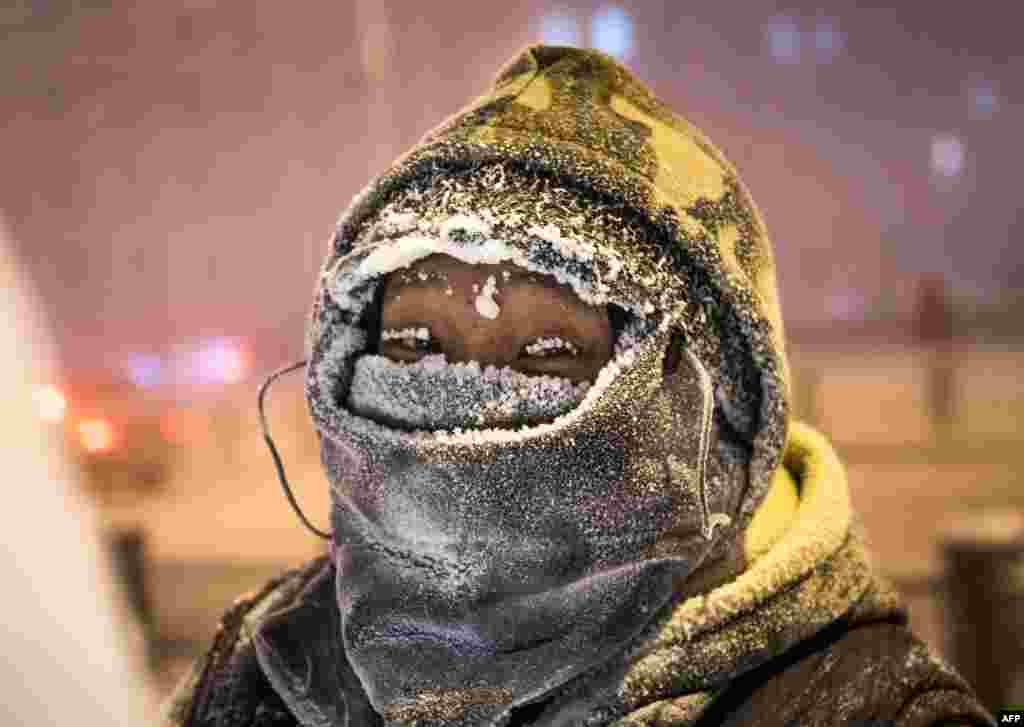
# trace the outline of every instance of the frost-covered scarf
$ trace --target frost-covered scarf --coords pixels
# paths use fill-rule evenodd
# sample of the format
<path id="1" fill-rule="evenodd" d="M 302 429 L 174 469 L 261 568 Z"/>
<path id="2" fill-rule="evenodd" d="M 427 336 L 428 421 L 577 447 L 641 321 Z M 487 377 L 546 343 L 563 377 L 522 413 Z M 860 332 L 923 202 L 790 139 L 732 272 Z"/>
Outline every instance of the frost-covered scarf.
<path id="1" fill-rule="evenodd" d="M 575 386 L 569 381 L 429 357 L 410 365 L 368 353 L 367 332 L 356 323 L 365 319 L 382 276 L 438 251 L 470 263 L 511 261 L 533 271 L 554 274 L 592 302 L 600 302 L 601 264 L 568 265 L 567 241 L 559 251 L 487 237 L 471 219 L 464 217 L 424 230 L 418 226 L 348 258 L 333 271 L 329 294 L 337 316 L 329 345 L 318 349 L 310 362 L 308 385 L 314 394 L 324 462 L 332 483 L 333 550 L 345 653 L 375 709 L 390 724 L 499 725 L 512 708 L 534 701 L 625 648 L 723 539 L 735 536 L 727 512 L 735 512 L 744 480 L 742 466 L 729 470 L 709 456 L 714 384 L 699 359 L 689 351 L 667 379 L 662 365 L 675 329 L 671 315 L 651 314 L 623 299 L 635 316 L 594 383 Z M 395 233 L 392 219 L 380 234 Z"/>

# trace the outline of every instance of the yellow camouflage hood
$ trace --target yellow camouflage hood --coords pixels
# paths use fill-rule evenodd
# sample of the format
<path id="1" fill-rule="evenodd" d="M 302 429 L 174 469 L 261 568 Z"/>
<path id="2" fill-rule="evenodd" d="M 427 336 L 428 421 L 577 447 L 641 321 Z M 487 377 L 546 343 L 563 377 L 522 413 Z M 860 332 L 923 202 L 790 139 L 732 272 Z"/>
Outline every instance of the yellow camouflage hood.
<path id="1" fill-rule="evenodd" d="M 339 220 L 320 281 L 330 280 L 343 256 L 380 240 L 379 218 L 391 208 L 458 216 L 467 200 L 493 195 L 490 207 L 503 213 L 493 229 L 512 237 L 523 229 L 546 230 L 557 244 L 561 234 L 593 240 L 593 258 L 587 263 L 609 267 L 609 297 L 640 312 L 655 309 L 671 313 L 689 345 L 712 371 L 724 419 L 751 449 L 749 485 L 740 509 L 738 527 L 744 527 L 766 492 L 786 440 L 789 381 L 771 247 L 761 216 L 731 164 L 699 130 L 656 98 L 651 90 L 611 57 L 593 50 L 537 45 L 526 48 L 498 73 L 492 89 L 434 129 L 354 198 Z M 337 319 L 316 299 L 307 344 L 313 350 Z"/>

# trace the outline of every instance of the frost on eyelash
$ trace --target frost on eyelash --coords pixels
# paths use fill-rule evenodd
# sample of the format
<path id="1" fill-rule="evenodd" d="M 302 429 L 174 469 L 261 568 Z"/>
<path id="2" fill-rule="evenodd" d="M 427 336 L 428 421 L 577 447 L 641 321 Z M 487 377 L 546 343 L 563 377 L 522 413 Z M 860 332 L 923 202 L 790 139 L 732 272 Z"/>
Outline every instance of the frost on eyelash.
<path id="1" fill-rule="evenodd" d="M 574 356 L 579 355 L 579 348 L 571 341 L 566 340 L 558 336 L 538 338 L 535 342 L 528 344 L 525 348 L 525 352 L 530 356 L 542 355 L 550 351 L 559 350 L 565 350 Z"/>
<path id="2" fill-rule="evenodd" d="M 431 337 L 429 331 L 426 327 L 410 328 L 400 329 L 383 329 L 381 332 L 381 341 L 396 340 L 394 339 L 405 340 L 413 339 L 419 341 L 429 341 Z"/>
<path id="3" fill-rule="evenodd" d="M 549 421 L 571 410 L 582 401 L 591 385 L 588 381 L 575 385 L 570 379 L 525 374 L 506 367 L 500 369 L 492 365 L 482 368 L 478 362 L 448 364 L 443 354 L 434 354 L 410 364 L 393 361 L 383 356 L 365 355 L 357 360 L 347 402 L 349 409 L 358 415 L 392 427 L 408 430 L 450 430 L 489 427 L 515 427 Z"/>

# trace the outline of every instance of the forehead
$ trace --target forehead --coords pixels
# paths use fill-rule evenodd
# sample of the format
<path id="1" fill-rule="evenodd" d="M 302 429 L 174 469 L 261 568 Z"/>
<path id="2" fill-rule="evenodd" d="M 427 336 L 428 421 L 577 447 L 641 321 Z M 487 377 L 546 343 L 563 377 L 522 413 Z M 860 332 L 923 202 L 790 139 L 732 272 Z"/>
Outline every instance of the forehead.
<path id="1" fill-rule="evenodd" d="M 506 287 L 541 287 L 553 290 L 561 290 L 576 298 L 575 293 L 569 285 L 560 283 L 553 276 L 526 270 L 509 262 L 494 264 L 470 264 L 442 254 L 433 254 L 404 268 L 393 271 L 386 276 L 386 283 L 389 289 L 417 287 L 437 287 L 440 283 L 459 287 L 475 283 L 482 285 L 490 276 L 494 276 L 499 288 Z"/>

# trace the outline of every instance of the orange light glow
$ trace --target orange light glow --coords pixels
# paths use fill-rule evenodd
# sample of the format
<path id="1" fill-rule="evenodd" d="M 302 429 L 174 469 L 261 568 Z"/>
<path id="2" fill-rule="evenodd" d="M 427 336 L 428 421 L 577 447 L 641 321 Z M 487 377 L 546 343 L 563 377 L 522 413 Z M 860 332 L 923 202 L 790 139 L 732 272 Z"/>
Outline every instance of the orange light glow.
<path id="1" fill-rule="evenodd" d="M 166 441 L 180 445 L 193 444 L 209 437 L 209 425 L 205 418 L 193 411 L 186 409 L 170 410 L 161 416 L 159 426 L 160 432 Z"/>
<path id="2" fill-rule="evenodd" d="M 87 419 L 80 422 L 78 426 L 81 444 L 88 452 L 99 453 L 108 452 L 113 449 L 115 444 L 114 429 L 110 422 L 105 419 Z"/>
<path id="3" fill-rule="evenodd" d="M 228 351 L 223 362 L 223 379 L 225 383 L 231 384 L 240 382 L 245 378 L 247 371 L 247 355 L 241 345 L 237 345 Z"/>
<path id="4" fill-rule="evenodd" d="M 181 443 L 184 441 L 184 416 L 180 413 L 171 411 L 164 414 L 160 417 L 159 424 L 159 430 L 164 439 L 170 442 Z"/>

